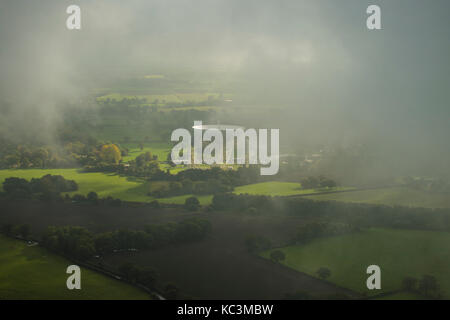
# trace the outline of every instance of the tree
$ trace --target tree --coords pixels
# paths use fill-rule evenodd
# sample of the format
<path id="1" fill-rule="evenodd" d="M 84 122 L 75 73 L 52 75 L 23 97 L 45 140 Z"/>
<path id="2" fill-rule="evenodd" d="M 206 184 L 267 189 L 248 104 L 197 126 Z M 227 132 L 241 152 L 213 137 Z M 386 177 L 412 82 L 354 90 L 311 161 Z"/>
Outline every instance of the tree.
<path id="1" fill-rule="evenodd" d="M 325 267 L 322 267 L 318 269 L 317 272 L 316 272 L 321 279 L 325 279 L 331 276 L 331 270 L 329 270 L 329 269 Z"/>
<path id="2" fill-rule="evenodd" d="M 159 209 L 161 207 L 160 203 L 156 200 L 151 201 L 148 205 L 148 206 L 152 208 Z"/>
<path id="3" fill-rule="evenodd" d="M 121 159 L 121 153 L 119 148 L 114 144 L 106 144 L 102 146 L 100 150 L 100 159 L 105 162 L 108 163 L 118 164 Z"/>
<path id="4" fill-rule="evenodd" d="M 80 227 L 69 226 L 61 227 L 54 227 L 50 226 L 42 237 L 42 242 L 44 246 L 71 256 L 81 260 L 85 260 L 91 258 L 95 253 L 94 239 L 92 234 L 87 229 Z"/>
<path id="5" fill-rule="evenodd" d="M 425 296 L 433 298 L 436 298 L 440 296 L 439 287 L 437 281 L 435 277 L 430 275 L 423 275 L 419 283 L 419 289 L 418 287 L 419 292 Z"/>
<path id="6" fill-rule="evenodd" d="M 245 243 L 249 252 L 252 253 L 256 253 L 265 250 L 269 249 L 271 245 L 271 241 L 267 238 L 263 236 L 259 236 L 251 235 L 246 237 Z"/>
<path id="7" fill-rule="evenodd" d="M 319 179 L 315 177 L 311 176 L 312 177 L 307 177 L 301 180 L 301 184 L 304 189 L 314 189 L 319 187 Z"/>
<path id="8" fill-rule="evenodd" d="M 156 283 L 156 273 L 153 269 L 149 268 L 144 268 L 146 269 L 142 269 L 139 276 L 139 282 L 149 288 L 154 288 Z"/>
<path id="9" fill-rule="evenodd" d="M 92 203 L 95 204 L 99 203 L 98 202 L 98 196 L 96 192 L 92 191 L 87 194 L 87 200 Z"/>
<path id="10" fill-rule="evenodd" d="M 113 237 L 113 233 L 111 232 L 105 232 L 107 233 L 103 233 L 96 235 L 94 242 L 96 252 L 102 254 L 113 251 L 115 247 L 114 239 Z"/>
<path id="11" fill-rule="evenodd" d="M 194 211 L 198 210 L 200 206 L 200 202 L 199 202 L 198 198 L 191 196 L 193 197 L 188 197 L 185 201 L 184 207 L 188 210 L 190 211 Z"/>
<path id="12" fill-rule="evenodd" d="M 7 224 L 3 224 L 1 228 L 1 232 L 8 236 L 12 235 L 14 229 L 14 225 L 9 223 Z"/>
<path id="13" fill-rule="evenodd" d="M 128 262 L 121 265 L 120 265 L 118 269 L 121 274 L 128 280 L 132 282 L 136 282 L 139 278 L 140 274 L 140 270 L 133 264 Z"/>
<path id="14" fill-rule="evenodd" d="M 273 262 L 277 263 L 281 261 L 285 260 L 285 255 L 283 251 L 279 250 L 275 250 L 271 252 L 270 257 Z"/>
<path id="15" fill-rule="evenodd" d="M 416 290 L 417 289 L 418 279 L 411 277 L 405 277 L 402 281 L 402 286 L 403 290 L 411 292 Z"/>
<path id="16" fill-rule="evenodd" d="M 3 183 L 3 188 L 6 193 L 16 198 L 29 198 L 31 195 L 31 187 L 28 181 L 25 179 L 14 177 L 10 177 L 12 178 L 6 178 L 4 182 Z"/>
<path id="17" fill-rule="evenodd" d="M 16 230 L 17 234 L 21 236 L 21 237 L 26 239 L 30 234 L 31 233 L 31 229 L 29 225 L 27 224 L 21 224 L 23 225 L 19 225 Z"/>

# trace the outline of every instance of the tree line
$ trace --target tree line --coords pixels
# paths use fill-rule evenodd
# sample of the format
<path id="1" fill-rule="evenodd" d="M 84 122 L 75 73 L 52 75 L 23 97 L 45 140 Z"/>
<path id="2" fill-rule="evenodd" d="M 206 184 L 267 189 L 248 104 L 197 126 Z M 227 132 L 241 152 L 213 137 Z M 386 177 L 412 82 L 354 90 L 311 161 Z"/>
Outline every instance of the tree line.
<path id="1" fill-rule="evenodd" d="M 43 199 L 53 198 L 60 195 L 61 192 L 70 192 L 78 190 L 78 186 L 76 182 L 72 180 L 68 180 L 59 175 L 52 175 L 48 174 L 40 178 L 32 178 L 29 182 L 26 179 L 14 177 L 6 178 L 3 184 L 3 189 L 7 196 L 12 198 L 25 199 L 36 197 Z"/>
<path id="2" fill-rule="evenodd" d="M 332 201 L 317 201 L 300 197 L 296 198 L 288 198 L 253 195 L 225 193 L 214 195 L 212 200 L 211 209 L 216 210 L 223 210 L 247 212 L 252 208 L 260 213 L 282 215 L 288 215 L 309 218 L 313 218 L 317 221 L 324 221 L 342 223 L 347 225 L 352 228 L 383 227 L 407 229 L 450 231 L 450 209 L 446 208 L 427 208 L 396 206 L 392 206 L 373 204 L 351 203 Z"/>
<path id="3" fill-rule="evenodd" d="M 190 218 L 177 223 L 169 223 L 157 225 L 146 225 L 143 230 L 119 230 L 97 234 L 93 234 L 85 228 L 76 226 L 64 226 L 62 227 L 50 226 L 44 234 L 42 238 L 42 244 L 47 247 L 57 252 L 82 260 L 86 260 L 96 255 L 101 255 L 113 252 L 117 252 L 131 250 L 136 250 L 157 249 L 169 245 L 203 240 L 211 232 L 211 225 L 208 220 L 197 218 Z"/>

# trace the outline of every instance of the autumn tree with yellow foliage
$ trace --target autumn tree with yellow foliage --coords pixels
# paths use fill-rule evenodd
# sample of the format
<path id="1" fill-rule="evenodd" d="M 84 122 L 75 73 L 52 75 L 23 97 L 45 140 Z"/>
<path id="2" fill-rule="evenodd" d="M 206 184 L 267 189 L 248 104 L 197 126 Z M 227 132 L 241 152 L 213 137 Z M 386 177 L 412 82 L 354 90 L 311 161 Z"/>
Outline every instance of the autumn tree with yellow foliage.
<path id="1" fill-rule="evenodd" d="M 119 148 L 114 144 L 106 144 L 101 146 L 99 156 L 101 160 L 105 162 L 110 163 L 118 164 L 121 159 L 121 153 Z"/>

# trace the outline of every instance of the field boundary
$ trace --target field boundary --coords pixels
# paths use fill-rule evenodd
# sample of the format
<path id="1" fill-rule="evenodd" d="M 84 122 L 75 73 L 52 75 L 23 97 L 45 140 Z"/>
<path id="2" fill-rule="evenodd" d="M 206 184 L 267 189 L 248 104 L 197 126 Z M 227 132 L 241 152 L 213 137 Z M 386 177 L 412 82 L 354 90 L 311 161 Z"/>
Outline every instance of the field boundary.
<path id="1" fill-rule="evenodd" d="M 342 190 L 328 191 L 312 193 L 299 194 L 283 196 L 279 196 L 279 197 L 288 198 L 300 197 L 311 196 L 315 196 L 327 194 L 341 193 L 352 192 L 362 191 L 380 189 L 396 187 L 400 187 L 401 186 L 393 185 L 388 185 L 390 186 L 385 186 L 369 187 L 352 189 L 346 190 Z"/>
<path id="2" fill-rule="evenodd" d="M 331 286 L 332 287 L 333 287 L 339 291 L 341 291 L 345 292 L 349 294 L 351 298 L 356 298 L 357 300 L 361 299 L 365 299 L 364 298 L 363 294 L 357 292 L 345 287 L 343 287 L 329 281 L 312 276 L 311 275 L 306 273 L 289 267 L 281 263 L 276 263 L 268 259 L 256 254 L 252 254 L 252 256 L 253 256 L 267 264 L 275 265 L 280 267 L 293 274 L 300 274 L 307 277 L 326 284 Z"/>

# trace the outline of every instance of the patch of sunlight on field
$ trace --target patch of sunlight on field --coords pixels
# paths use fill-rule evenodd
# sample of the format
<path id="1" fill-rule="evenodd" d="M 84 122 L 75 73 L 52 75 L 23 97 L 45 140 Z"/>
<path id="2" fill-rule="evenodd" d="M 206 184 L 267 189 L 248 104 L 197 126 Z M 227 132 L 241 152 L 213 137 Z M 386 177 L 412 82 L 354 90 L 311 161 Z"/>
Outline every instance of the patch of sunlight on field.
<path id="1" fill-rule="evenodd" d="M 33 178 L 39 178 L 47 174 L 60 175 L 67 179 L 76 181 L 79 187 L 77 191 L 67 193 L 70 195 L 79 194 L 86 195 L 93 190 L 102 198 L 110 196 L 124 201 L 141 202 L 149 202 L 157 199 L 160 203 L 179 204 L 184 204 L 185 199 L 191 195 L 186 195 L 164 198 L 156 198 L 148 196 L 148 193 L 162 184 L 166 184 L 169 182 L 159 181 L 149 182 L 136 178 L 120 176 L 116 174 L 95 172 L 81 172 L 77 169 L 9 169 L 5 170 L 0 170 L 0 185 L 7 177 L 14 177 L 23 178 L 29 180 Z M 201 204 L 210 204 L 212 200 L 212 195 L 206 196 L 197 196 Z"/>
<path id="2" fill-rule="evenodd" d="M 408 276 L 419 279 L 426 274 L 435 276 L 446 298 L 450 298 L 450 233 L 446 232 L 407 230 L 379 229 L 370 229 L 361 232 L 339 236 L 316 239 L 306 245 L 297 245 L 280 248 L 286 255 L 286 259 L 282 263 L 291 268 L 308 274 L 317 278 L 317 270 L 322 267 L 328 267 L 331 271 L 331 275 L 327 280 L 340 286 L 371 295 L 399 290 L 403 279 Z M 375 292 L 367 289 L 366 284 L 367 277 L 366 268 L 373 264 L 380 266 L 382 275 L 382 289 Z M 264 258 L 269 258 L 271 250 L 261 253 Z"/>
<path id="3" fill-rule="evenodd" d="M 67 290 L 66 285 L 67 276 L 66 269 L 72 263 L 64 258 L 57 256 L 38 246 L 28 247 L 24 242 L 0 236 L 0 299 L 65 299 L 85 299 L 89 300 L 100 299 L 131 299 L 135 300 L 152 299 L 148 294 L 132 286 L 87 269 L 81 268 L 82 290 Z"/>
<path id="4" fill-rule="evenodd" d="M 67 179 L 76 181 L 79 187 L 78 191 L 70 192 L 69 195 L 80 194 L 85 195 L 92 191 L 96 192 L 101 197 L 106 197 L 110 196 L 116 198 L 127 201 L 148 201 L 149 199 L 141 188 L 143 182 L 138 179 L 131 179 L 111 173 L 91 172 L 82 172 L 77 169 L 9 169 L 5 170 L 0 170 L 0 183 L 2 184 L 5 179 L 9 177 L 17 177 L 29 180 L 33 178 L 39 178 L 47 174 L 56 175 L 60 175 Z"/>
<path id="5" fill-rule="evenodd" d="M 450 194 L 446 193 L 434 193 L 417 190 L 405 187 L 392 187 L 390 188 L 384 188 L 368 190 L 357 191 L 345 193 L 328 194 L 308 196 L 307 198 L 318 200 L 332 200 L 346 202 L 392 205 L 397 205 L 415 207 L 440 208 L 450 208 Z"/>
<path id="6" fill-rule="evenodd" d="M 143 143 L 143 149 L 136 143 L 125 143 L 120 145 L 123 147 L 128 148 L 128 155 L 121 158 L 123 162 L 127 162 L 134 159 L 138 156 L 147 152 L 149 152 L 153 155 L 155 155 L 158 157 L 158 161 L 166 161 L 168 155 L 171 151 L 172 146 L 168 143 L 162 142 L 154 142 L 150 143 Z"/>

